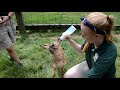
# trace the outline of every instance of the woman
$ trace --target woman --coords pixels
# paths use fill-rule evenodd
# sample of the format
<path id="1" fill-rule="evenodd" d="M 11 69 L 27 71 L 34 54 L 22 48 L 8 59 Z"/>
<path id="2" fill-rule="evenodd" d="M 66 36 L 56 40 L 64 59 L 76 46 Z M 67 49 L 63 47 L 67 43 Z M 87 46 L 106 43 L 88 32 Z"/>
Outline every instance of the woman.
<path id="1" fill-rule="evenodd" d="M 85 60 L 79 64 L 76 65 L 71 68 L 65 73 L 64 78 L 115 78 L 116 69 L 115 64 L 116 59 L 117 55 L 117 49 L 115 45 L 112 41 L 112 35 L 111 30 L 113 29 L 114 23 L 114 17 L 111 15 L 107 15 L 103 13 L 99 12 L 92 12 L 85 18 L 80 19 L 82 20 L 81 26 L 82 36 L 82 37 L 86 39 L 84 44 L 82 45 L 77 44 L 72 38 L 69 34 L 69 36 L 66 36 L 66 38 L 75 50 L 79 52 L 85 52 L 86 54 L 85 53 L 86 60 Z"/>
<path id="2" fill-rule="evenodd" d="M 12 43 L 14 43 L 16 40 L 16 31 L 13 24 L 11 19 L 14 14 L 14 12 L 0 12 L 0 16 L 1 20 L 0 25 L 0 50 L 5 49 L 7 50 L 10 55 L 12 61 L 13 59 L 15 61 L 17 65 L 22 65 L 19 58 L 18 57 Z"/>

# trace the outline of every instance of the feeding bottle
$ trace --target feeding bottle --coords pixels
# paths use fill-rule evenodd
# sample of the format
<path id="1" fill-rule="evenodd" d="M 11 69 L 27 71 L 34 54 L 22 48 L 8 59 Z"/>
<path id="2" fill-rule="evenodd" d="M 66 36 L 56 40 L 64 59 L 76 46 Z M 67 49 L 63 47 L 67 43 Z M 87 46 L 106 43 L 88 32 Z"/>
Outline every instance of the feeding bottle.
<path id="1" fill-rule="evenodd" d="M 72 24 L 66 31 L 61 34 L 63 35 L 59 38 L 61 42 L 62 41 L 64 40 L 66 35 L 69 35 L 73 33 L 76 29 Z"/>

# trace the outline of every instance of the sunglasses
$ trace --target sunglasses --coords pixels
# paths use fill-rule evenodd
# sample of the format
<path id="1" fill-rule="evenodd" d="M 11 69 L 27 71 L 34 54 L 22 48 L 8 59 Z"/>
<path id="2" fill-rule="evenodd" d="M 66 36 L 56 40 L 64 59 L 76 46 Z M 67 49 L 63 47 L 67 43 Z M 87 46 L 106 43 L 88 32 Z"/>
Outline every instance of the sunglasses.
<path id="1" fill-rule="evenodd" d="M 96 28 L 86 19 L 88 18 L 80 18 L 86 26 L 87 26 L 91 29 L 95 31 L 97 34 L 106 35 L 106 32 Z"/>

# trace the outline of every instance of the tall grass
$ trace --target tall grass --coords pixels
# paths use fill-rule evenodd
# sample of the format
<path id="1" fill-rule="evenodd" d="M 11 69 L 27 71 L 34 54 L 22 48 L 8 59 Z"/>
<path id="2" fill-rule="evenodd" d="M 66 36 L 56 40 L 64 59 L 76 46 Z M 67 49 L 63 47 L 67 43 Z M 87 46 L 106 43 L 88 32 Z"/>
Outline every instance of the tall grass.
<path id="1" fill-rule="evenodd" d="M 23 40 L 19 34 L 17 34 L 17 41 L 14 45 L 17 53 L 20 58 L 21 62 L 23 63 L 23 67 L 17 67 L 15 63 L 11 62 L 8 57 L 9 56 L 6 50 L 1 51 L 0 54 L 0 77 L 3 78 L 51 78 L 52 76 L 52 65 L 53 61 L 51 57 L 51 55 L 48 50 L 42 48 L 42 47 L 39 46 L 42 45 L 46 43 L 52 43 L 60 34 L 61 36 L 61 32 L 51 32 L 47 33 L 35 32 L 31 34 L 28 34 L 28 38 L 27 36 L 26 39 Z M 81 54 L 75 51 L 65 39 L 60 46 L 64 47 L 65 55 L 67 58 L 68 62 L 65 67 L 67 69 L 68 69 L 73 66 L 79 63 L 85 59 L 84 54 Z M 116 64 L 117 68 L 117 72 L 116 75 L 118 79 L 120 76 L 120 71 L 119 67 L 120 63 L 120 53 L 118 52 L 117 58 L 117 62 Z M 80 38 L 82 37 L 76 33 L 74 34 L 73 35 L 73 39 L 80 44 L 82 44 L 84 40 L 84 39 Z M 120 39 L 118 38 L 114 38 L 115 43 L 117 46 L 119 52 L 120 49 Z M 55 78 L 59 78 L 58 76 Z"/>

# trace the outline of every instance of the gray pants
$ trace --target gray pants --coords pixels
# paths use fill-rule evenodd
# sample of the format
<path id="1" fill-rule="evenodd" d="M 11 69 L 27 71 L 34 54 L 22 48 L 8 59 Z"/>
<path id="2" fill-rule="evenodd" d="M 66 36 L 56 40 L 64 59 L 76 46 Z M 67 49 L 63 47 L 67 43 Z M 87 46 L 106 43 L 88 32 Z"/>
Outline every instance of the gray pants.
<path id="1" fill-rule="evenodd" d="M 84 61 L 76 65 L 71 68 L 65 73 L 64 78 L 83 78 L 85 73 L 89 71 L 90 70 L 86 61 Z"/>

